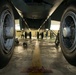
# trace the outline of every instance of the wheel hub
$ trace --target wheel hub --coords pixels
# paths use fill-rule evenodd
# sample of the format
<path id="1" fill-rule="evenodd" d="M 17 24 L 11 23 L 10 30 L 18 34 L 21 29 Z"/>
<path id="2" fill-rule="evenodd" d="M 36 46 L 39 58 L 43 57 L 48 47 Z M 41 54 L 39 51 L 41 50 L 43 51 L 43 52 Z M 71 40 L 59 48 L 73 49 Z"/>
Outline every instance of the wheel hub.
<path id="1" fill-rule="evenodd" d="M 1 17 L 1 24 L 2 22 L 1 27 L 2 31 L 0 32 L 0 36 L 3 36 L 1 38 L 1 42 L 2 48 L 6 54 L 7 53 L 10 52 L 14 44 L 14 36 L 15 32 L 14 25 L 14 17 L 13 17 L 11 12 L 10 14 L 10 12 L 7 8 L 6 10 L 2 12 Z"/>
<path id="2" fill-rule="evenodd" d="M 13 27 L 6 27 L 5 33 L 5 37 L 10 39 L 13 38 L 14 32 Z"/>
<path id="3" fill-rule="evenodd" d="M 70 37 L 71 35 L 71 31 L 70 27 L 64 27 L 63 32 L 63 36 L 66 37 Z"/>
<path id="4" fill-rule="evenodd" d="M 61 31 L 60 34 L 62 34 L 60 39 L 61 39 L 63 47 L 66 47 L 64 48 L 68 49 L 69 52 L 72 52 L 74 49 L 76 45 L 76 33 L 75 35 L 76 31 L 76 14 L 70 11 L 70 12 L 67 13 L 63 19 L 62 24 L 61 22 L 62 26 L 61 24 L 62 27 L 60 31 Z"/>

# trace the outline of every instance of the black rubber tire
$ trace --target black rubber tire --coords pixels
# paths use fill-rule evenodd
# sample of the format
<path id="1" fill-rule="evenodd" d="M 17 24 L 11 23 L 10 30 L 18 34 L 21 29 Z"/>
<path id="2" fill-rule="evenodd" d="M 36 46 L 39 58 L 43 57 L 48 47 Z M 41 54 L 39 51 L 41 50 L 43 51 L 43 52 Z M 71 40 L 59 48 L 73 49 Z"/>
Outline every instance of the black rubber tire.
<path id="1" fill-rule="evenodd" d="M 29 31 L 29 37 L 31 40 L 32 35 L 31 31 L 30 33 Z"/>
<path id="2" fill-rule="evenodd" d="M 41 39 L 43 39 L 44 35 L 43 31 L 41 34 Z"/>
<path id="3" fill-rule="evenodd" d="M 66 59 L 71 65 L 76 66 L 76 33 L 75 32 L 76 32 L 76 23 L 75 22 L 76 22 L 76 7 L 75 6 L 72 6 L 72 5 L 67 8 L 64 13 L 61 20 L 61 25 L 60 25 L 60 35 L 59 35 L 59 39 L 60 39 L 60 46 L 61 46 L 61 49 L 64 56 Z M 69 23 L 69 26 L 72 26 L 72 24 L 71 23 L 73 22 L 73 26 L 74 26 L 74 31 L 73 30 L 71 31 L 72 34 L 71 35 L 71 37 L 68 38 L 71 38 L 73 36 L 73 38 L 72 39 L 69 39 L 67 38 L 65 39 L 63 35 L 63 30 L 66 25 L 68 26 L 67 24 Z M 71 44 L 70 44 L 70 40 L 72 40 Z M 69 20 L 71 18 L 71 21 Z M 68 21 L 66 21 L 67 19 Z M 66 23 L 64 24 L 64 23 Z M 74 23 L 75 23 L 75 24 Z M 71 27 L 72 28 L 72 27 Z M 73 33 L 74 33 L 74 34 Z"/>
<path id="4" fill-rule="evenodd" d="M 27 32 L 25 32 L 25 39 L 27 39 Z"/>
<path id="5" fill-rule="evenodd" d="M 14 22 L 14 15 L 12 10 L 12 8 L 9 3 L 6 2 L 6 1 L 0 4 L 0 69 L 1 69 L 7 65 L 11 57 L 12 57 L 13 51 L 14 50 L 14 42 L 15 42 L 15 22 Z M 7 40 L 10 40 L 11 42 L 8 42 L 8 44 L 7 44 L 9 47 L 7 47 L 5 42 L 5 37 L 4 37 L 5 35 L 2 34 L 7 33 L 7 32 L 5 32 L 4 26 L 8 24 L 8 27 L 11 26 L 13 28 L 12 40 L 11 39 L 8 39 L 6 40 L 7 43 Z M 7 21 L 8 20 L 8 23 L 6 23 Z M 8 16 L 8 19 L 7 19 L 7 16 Z M 4 15 L 5 15 L 5 16 Z M 7 20 L 6 19 L 7 19 Z M 3 36 L 2 36 L 3 35 Z M 10 45 L 11 44 L 11 45 Z M 11 47 L 10 47 L 11 46 Z"/>
<path id="6" fill-rule="evenodd" d="M 27 42 L 23 42 L 23 48 L 27 48 Z"/>
<path id="7" fill-rule="evenodd" d="M 19 44 L 19 42 L 18 38 L 15 38 L 15 46 L 18 46 Z"/>
<path id="8" fill-rule="evenodd" d="M 37 32 L 37 39 L 39 39 L 39 32 Z"/>

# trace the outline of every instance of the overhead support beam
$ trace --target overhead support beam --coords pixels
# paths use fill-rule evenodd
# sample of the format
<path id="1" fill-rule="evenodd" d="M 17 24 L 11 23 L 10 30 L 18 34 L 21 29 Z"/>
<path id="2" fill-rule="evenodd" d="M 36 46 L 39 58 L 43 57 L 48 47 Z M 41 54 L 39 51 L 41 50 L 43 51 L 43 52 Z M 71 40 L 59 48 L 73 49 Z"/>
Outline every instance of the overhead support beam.
<path id="1" fill-rule="evenodd" d="M 11 0 L 11 3 L 17 8 L 21 11 L 23 12 L 28 11 L 29 7 L 28 6 L 24 1 L 25 0 Z"/>
<path id="2" fill-rule="evenodd" d="M 57 8 L 63 1 L 64 0 L 56 0 L 56 1 L 50 11 L 48 16 L 47 17 L 38 30 L 39 32 L 42 27 L 43 29 L 43 25 L 44 26 L 46 22 L 53 13 Z"/>
<path id="3" fill-rule="evenodd" d="M 21 30 L 24 29 L 29 29 L 29 27 L 26 21 L 21 17 L 19 19 L 20 28 Z"/>
<path id="4" fill-rule="evenodd" d="M 29 29 L 30 31 L 29 25 L 27 23 L 24 18 L 20 17 L 20 25 L 22 28 L 20 29 L 24 28 L 25 29 Z M 22 27 L 22 25 L 23 25 L 23 26 Z"/>
<path id="5" fill-rule="evenodd" d="M 21 18 L 24 23 L 26 28 L 30 30 L 30 29 L 27 23 L 23 17 L 22 13 L 15 7 L 15 8 L 17 11 L 20 17 L 20 20 Z"/>
<path id="6" fill-rule="evenodd" d="M 20 22 L 21 26 L 23 24 L 21 22 L 23 21 L 25 25 L 26 28 L 30 30 L 30 29 L 27 23 L 23 17 L 23 16 L 20 10 L 18 10 L 14 5 L 14 7 L 18 13 L 20 17 Z M 22 19 L 23 20 L 21 20 L 21 19 Z"/>
<path id="7" fill-rule="evenodd" d="M 29 30 L 31 30 L 29 26 L 23 17 L 23 20 L 26 26 Z"/>

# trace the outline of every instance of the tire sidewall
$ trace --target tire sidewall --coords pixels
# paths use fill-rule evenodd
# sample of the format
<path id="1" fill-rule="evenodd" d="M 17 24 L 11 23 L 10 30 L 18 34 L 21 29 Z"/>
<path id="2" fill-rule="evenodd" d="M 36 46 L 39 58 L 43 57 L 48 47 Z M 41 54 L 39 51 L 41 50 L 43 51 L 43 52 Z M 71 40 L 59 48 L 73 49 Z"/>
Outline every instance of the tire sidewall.
<path id="1" fill-rule="evenodd" d="M 13 41 L 13 45 L 10 52 L 6 54 L 3 50 L 1 42 L 0 43 L 0 60 L 2 58 L 4 60 L 8 61 L 11 57 L 13 53 L 14 47 L 14 45 L 15 41 L 14 43 L 15 39 L 15 30 L 14 31 L 14 36 Z M 0 18 L 1 16 L 3 11 L 7 9 L 8 9 L 12 17 L 13 21 L 14 22 L 14 17 L 13 12 L 10 5 L 7 3 L 3 4 L 0 8 Z M 2 37 L 1 37 L 3 34 L 2 35 L 3 32 L 0 34 L 0 40 Z M 1 21 L 1 17 L 0 20 L 0 25 L 2 25 Z M 15 27 L 14 25 L 14 30 L 15 28 Z M 4 30 L 0 30 L 2 31 Z M 16 23 L 14 23 L 14 24 L 15 24 Z"/>
<path id="2" fill-rule="evenodd" d="M 76 50 L 72 51 L 73 52 L 68 52 L 68 48 L 65 47 L 62 37 L 63 36 L 62 33 L 63 28 L 61 27 L 63 27 L 62 24 L 65 17 L 66 15 L 67 17 L 67 13 L 71 11 L 75 13 L 76 15 L 76 10 L 75 6 L 72 6 L 72 5 L 68 7 L 65 11 L 62 17 L 60 27 L 60 33 L 59 38 L 60 36 L 60 41 L 61 49 L 63 53 L 67 60 L 68 59 L 73 60 L 75 58 L 76 60 Z M 76 45 L 75 44 L 74 49 L 76 49 Z"/>

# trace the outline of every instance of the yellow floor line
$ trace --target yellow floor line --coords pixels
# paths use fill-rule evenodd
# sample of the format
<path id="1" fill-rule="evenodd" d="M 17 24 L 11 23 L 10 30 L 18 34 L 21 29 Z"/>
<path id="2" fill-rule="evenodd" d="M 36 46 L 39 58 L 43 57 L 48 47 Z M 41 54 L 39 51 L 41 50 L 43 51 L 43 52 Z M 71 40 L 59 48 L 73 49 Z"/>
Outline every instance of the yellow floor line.
<path id="1" fill-rule="evenodd" d="M 35 67 L 41 68 L 42 66 L 40 54 L 39 43 L 40 42 L 36 41 L 34 53 L 33 52 L 32 64 L 32 65 L 30 66 Z M 43 73 L 31 73 L 28 75 L 43 75 Z"/>

